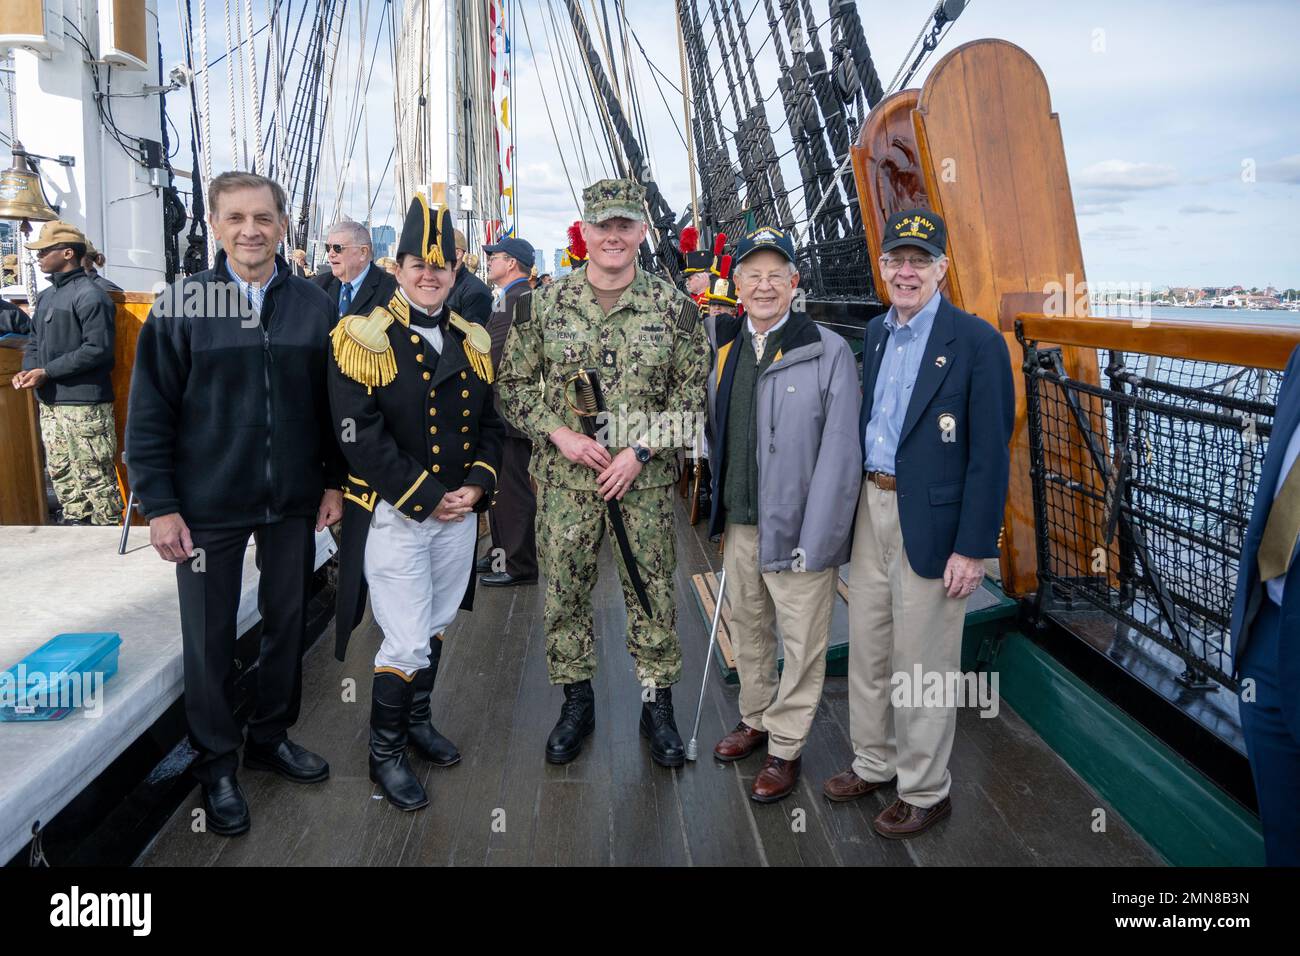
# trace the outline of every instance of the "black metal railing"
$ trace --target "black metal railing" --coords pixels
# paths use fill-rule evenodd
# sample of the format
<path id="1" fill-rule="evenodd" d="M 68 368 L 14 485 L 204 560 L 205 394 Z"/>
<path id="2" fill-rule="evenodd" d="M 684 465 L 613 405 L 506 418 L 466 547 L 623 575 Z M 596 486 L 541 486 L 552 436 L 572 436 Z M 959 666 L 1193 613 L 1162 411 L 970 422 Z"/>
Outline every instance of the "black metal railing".
<path id="1" fill-rule="evenodd" d="M 874 302 L 876 298 L 871 272 L 870 251 L 864 238 L 860 235 L 847 238 L 806 243 L 797 250 L 798 265 L 801 273 L 801 284 L 810 296 L 823 299 Z"/>
<path id="2" fill-rule="evenodd" d="M 1101 386 L 1069 378 L 1060 349 L 1027 341 L 1018 325 L 1018 336 L 1025 349 L 1027 418 L 1036 531 L 1039 612 L 1051 616 L 1053 606 L 1083 600 L 1116 620 L 1120 639 L 1150 638 L 1179 657 L 1185 669 L 1177 678 L 1189 687 L 1212 687 L 1214 681 L 1234 691 L 1228 634 L 1239 556 L 1271 430 L 1280 373 L 1271 370 L 1100 349 Z"/>

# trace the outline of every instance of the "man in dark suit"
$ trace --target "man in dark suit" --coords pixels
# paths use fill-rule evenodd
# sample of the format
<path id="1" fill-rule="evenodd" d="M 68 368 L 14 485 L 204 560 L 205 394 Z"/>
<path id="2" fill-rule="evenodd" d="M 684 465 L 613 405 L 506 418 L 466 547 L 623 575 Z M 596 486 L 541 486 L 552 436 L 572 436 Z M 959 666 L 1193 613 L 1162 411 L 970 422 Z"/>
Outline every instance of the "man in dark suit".
<path id="1" fill-rule="evenodd" d="M 531 584 L 537 582 L 538 568 L 535 541 L 536 500 L 528 470 L 533 445 L 527 435 L 506 422 L 497 497 L 488 513 L 494 551 L 476 566 L 484 575 L 480 583 L 489 587 Z M 493 367 L 499 367 L 506 338 L 517 311 L 523 316 L 532 307 L 528 275 L 535 262 L 535 250 L 523 239 L 509 237 L 486 247 L 489 278 L 500 293 L 487 324 L 491 340 Z"/>
<path id="2" fill-rule="evenodd" d="M 863 354 L 863 400 L 859 429 L 865 477 L 856 513 L 849 584 L 850 642 L 850 735 L 856 756 L 850 768 L 825 782 L 824 795 L 839 802 L 859 798 L 896 777 L 898 799 L 873 820 L 877 833 L 892 840 L 916 836 L 947 816 L 951 809 L 948 764 L 955 732 L 957 701 L 944 699 L 937 707 L 917 686 L 906 696 L 911 706 L 894 704 L 899 681 L 957 687 L 966 603 L 984 576 L 984 559 L 996 556 L 1009 476 L 1009 445 L 1014 419 L 1014 390 L 1008 349 L 1000 333 L 989 323 L 953 307 L 937 290 L 948 266 L 944 221 L 929 209 L 914 209 L 894 214 L 886 225 L 879 264 L 893 304 L 888 313 L 869 322 Z"/>
<path id="3" fill-rule="evenodd" d="M 455 282 L 446 306 L 468 320 L 486 326 L 491 316 L 493 300 L 491 290 L 465 263 L 467 244 L 466 238 L 460 230 L 455 230 L 456 257 L 455 262 Z"/>
<path id="4" fill-rule="evenodd" d="M 325 290 L 337 307 L 337 317 L 349 314 L 367 315 L 374 307 L 386 305 L 391 299 L 397 288 L 396 278 L 371 261 L 372 247 L 369 233 L 361 223 L 344 219 L 332 227 L 327 235 L 327 257 L 330 269 L 311 278 Z"/>
<path id="5" fill-rule="evenodd" d="M 1290 357 L 1278 396 L 1271 437 L 1241 555 L 1231 625 L 1231 644 L 1235 671 L 1242 681 L 1240 711 L 1243 733 L 1255 783 L 1265 842 L 1266 863 L 1271 866 L 1300 866 L 1300 639 L 1300 561 L 1296 560 L 1300 534 L 1300 350 L 1296 349 Z"/>

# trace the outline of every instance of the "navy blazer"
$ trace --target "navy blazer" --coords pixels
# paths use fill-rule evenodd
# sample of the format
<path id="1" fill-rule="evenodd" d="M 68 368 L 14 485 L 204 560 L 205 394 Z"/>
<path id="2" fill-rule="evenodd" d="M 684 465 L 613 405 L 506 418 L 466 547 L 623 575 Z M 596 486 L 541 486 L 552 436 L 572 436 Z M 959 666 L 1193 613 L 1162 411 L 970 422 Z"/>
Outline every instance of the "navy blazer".
<path id="1" fill-rule="evenodd" d="M 1250 521 L 1243 542 L 1230 628 L 1234 675 L 1238 675 L 1253 623 L 1261 602 L 1268 598 L 1259 577 L 1258 550 L 1273 498 L 1287 446 L 1295 429 L 1300 426 L 1300 345 L 1290 355 L 1278 397 L 1269 446 L 1264 461 Z M 1278 665 L 1279 673 L 1300 679 L 1300 642 L 1293 639 L 1300 626 L 1300 559 L 1292 563 L 1287 575 L 1282 609 L 1281 642 Z M 1289 702 L 1294 709 L 1288 716 L 1288 723 L 1300 725 L 1300 710 L 1294 695 L 1289 695 Z"/>
<path id="2" fill-rule="evenodd" d="M 941 578 L 951 553 L 973 558 L 996 558 L 1010 476 L 1009 445 L 1014 425 L 1015 401 L 1010 356 L 1003 335 L 986 321 L 958 309 L 941 297 L 900 433 L 895 465 L 901 531 L 910 566 L 922 578 Z M 865 432 L 872 413 L 876 382 L 888 336 L 882 313 L 867 325 L 863 355 L 863 396 L 858 435 L 863 463 L 866 459 Z M 947 442 L 939 418 L 950 414 L 956 423 Z"/>
<path id="3" fill-rule="evenodd" d="M 373 261 L 349 309 L 350 314 L 367 315 L 376 307 L 386 306 L 396 292 L 397 286 L 396 278 Z M 338 317 L 337 312 L 342 285 L 341 281 L 327 270 L 310 278 L 330 296 L 336 312 L 335 325 Z"/>

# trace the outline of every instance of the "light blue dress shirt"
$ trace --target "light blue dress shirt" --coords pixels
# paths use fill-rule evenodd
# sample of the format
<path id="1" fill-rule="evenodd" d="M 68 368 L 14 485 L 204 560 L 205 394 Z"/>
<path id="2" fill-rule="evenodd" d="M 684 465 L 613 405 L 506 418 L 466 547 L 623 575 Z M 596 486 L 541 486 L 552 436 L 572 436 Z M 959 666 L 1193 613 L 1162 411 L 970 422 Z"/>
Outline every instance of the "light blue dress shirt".
<path id="1" fill-rule="evenodd" d="M 898 325 L 896 308 L 891 307 L 884 320 L 887 335 L 880 346 L 884 351 L 875 384 L 871 417 L 865 428 L 865 470 L 895 474 L 895 459 L 902 427 L 941 298 L 938 290 L 907 324 Z M 870 361 L 872 357 L 866 355 L 863 361 Z"/>
<path id="2" fill-rule="evenodd" d="M 338 304 L 340 315 L 343 311 L 343 292 L 344 286 L 351 286 L 351 297 L 348 303 L 354 303 L 358 297 L 361 286 L 371 267 L 368 263 L 365 268 L 349 283 L 341 283 Z"/>
<path id="3" fill-rule="evenodd" d="M 1300 455 L 1300 426 L 1291 433 L 1272 498 L 1275 501 L 1287 477 Z M 1283 602 L 1286 579 L 1288 575 L 1284 574 L 1265 583 L 1265 589 L 1270 599 L 1280 607 Z M 1293 562 L 1300 559 L 1293 548 Z M 1300 548 L 1300 538 L 1294 547 Z M 1274 436 L 1275 439 L 1281 436 Z"/>
<path id="4" fill-rule="evenodd" d="M 264 300 L 266 290 L 273 281 L 278 273 L 278 265 L 273 265 L 273 271 L 271 277 L 262 286 L 253 286 L 241 278 L 233 268 L 228 267 L 229 272 L 236 282 L 242 295 L 249 301 L 255 314 L 260 314 Z"/>

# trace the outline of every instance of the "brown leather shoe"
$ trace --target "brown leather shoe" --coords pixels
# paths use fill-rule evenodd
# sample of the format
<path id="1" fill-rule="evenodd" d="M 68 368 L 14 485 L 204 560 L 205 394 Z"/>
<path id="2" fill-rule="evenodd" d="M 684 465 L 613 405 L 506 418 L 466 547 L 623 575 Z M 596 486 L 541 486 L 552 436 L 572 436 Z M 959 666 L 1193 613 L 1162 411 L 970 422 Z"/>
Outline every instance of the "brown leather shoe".
<path id="1" fill-rule="evenodd" d="M 716 759 L 726 762 L 735 761 L 749 756 L 757 747 L 766 742 L 768 733 L 756 730 L 741 721 L 736 728 L 721 739 L 715 747 L 713 752 Z"/>
<path id="2" fill-rule="evenodd" d="M 951 799 L 946 797 L 931 808 L 920 808 L 898 799 L 875 818 L 873 825 L 878 834 L 889 839 L 905 839 L 918 835 L 949 815 L 951 810 Z"/>
<path id="3" fill-rule="evenodd" d="M 801 756 L 789 761 L 769 754 L 766 758 L 763 766 L 753 783 L 751 790 L 751 800 L 762 803 L 770 803 L 778 801 L 789 795 L 797 784 L 801 763 Z"/>
<path id="4" fill-rule="evenodd" d="M 824 795 L 829 799 L 836 802 L 848 802 L 864 796 L 872 792 L 881 786 L 882 782 L 872 782 L 864 780 L 851 768 L 826 780 L 823 787 Z"/>

